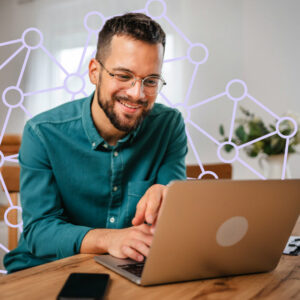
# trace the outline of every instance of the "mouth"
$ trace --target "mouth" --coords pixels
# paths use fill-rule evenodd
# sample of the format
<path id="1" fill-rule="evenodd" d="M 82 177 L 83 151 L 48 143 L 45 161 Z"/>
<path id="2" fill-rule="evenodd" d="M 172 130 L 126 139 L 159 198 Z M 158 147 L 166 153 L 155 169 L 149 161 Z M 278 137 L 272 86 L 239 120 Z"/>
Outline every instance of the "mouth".
<path id="1" fill-rule="evenodd" d="M 145 106 L 144 104 L 136 103 L 122 99 L 116 99 L 117 101 L 117 103 L 119 103 L 121 108 L 124 112 L 129 114 L 133 114 L 140 111 Z"/>

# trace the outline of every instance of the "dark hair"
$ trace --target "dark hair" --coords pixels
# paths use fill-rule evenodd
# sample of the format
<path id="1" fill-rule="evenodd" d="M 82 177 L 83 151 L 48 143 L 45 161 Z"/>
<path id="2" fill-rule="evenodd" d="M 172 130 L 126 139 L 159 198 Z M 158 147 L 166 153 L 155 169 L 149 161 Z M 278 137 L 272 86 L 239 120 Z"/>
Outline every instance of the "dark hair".
<path id="1" fill-rule="evenodd" d="M 159 24 L 146 15 L 141 13 L 126 13 L 126 14 L 119 16 L 114 17 L 108 20 L 104 25 L 102 29 L 99 33 L 98 39 L 97 48 L 96 58 L 104 62 L 108 54 L 110 49 L 111 41 L 114 35 L 126 35 L 138 40 L 144 41 L 148 43 L 153 44 L 161 43 L 165 49 L 165 39 L 166 41 L 165 33 Z"/>

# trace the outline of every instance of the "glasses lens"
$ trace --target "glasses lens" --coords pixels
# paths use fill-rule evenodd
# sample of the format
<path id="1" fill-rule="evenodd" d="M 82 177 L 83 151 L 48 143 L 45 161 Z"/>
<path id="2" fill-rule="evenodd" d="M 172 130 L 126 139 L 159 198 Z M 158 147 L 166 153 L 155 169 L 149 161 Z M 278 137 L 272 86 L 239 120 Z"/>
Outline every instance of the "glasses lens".
<path id="1" fill-rule="evenodd" d="M 155 95 L 159 93 L 163 85 L 163 80 L 157 77 L 153 77 L 149 76 L 151 77 L 147 77 L 143 80 L 143 84 L 144 92 L 148 95 Z"/>

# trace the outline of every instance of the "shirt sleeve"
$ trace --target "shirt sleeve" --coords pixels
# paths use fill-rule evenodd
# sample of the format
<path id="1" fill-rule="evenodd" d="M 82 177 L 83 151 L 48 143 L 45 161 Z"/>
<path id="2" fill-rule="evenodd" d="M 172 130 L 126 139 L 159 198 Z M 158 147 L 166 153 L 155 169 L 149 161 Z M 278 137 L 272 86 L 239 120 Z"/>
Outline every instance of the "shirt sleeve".
<path id="1" fill-rule="evenodd" d="M 182 180 L 186 179 L 186 173 L 185 158 L 188 150 L 187 147 L 187 139 L 185 129 L 185 124 L 182 115 L 176 110 L 176 115 L 170 122 L 168 128 L 168 132 L 169 136 L 164 139 L 168 141 L 167 149 L 158 172 L 157 183 L 166 185 L 173 180 Z"/>
<path id="2" fill-rule="evenodd" d="M 19 160 L 21 168 L 20 181 L 20 191 L 22 208 L 23 228 L 23 236 L 31 253 L 36 256 L 45 258 L 50 257 L 62 258 L 79 253 L 82 240 L 88 231 L 93 228 L 71 224 L 64 212 L 62 199 L 51 166 L 42 138 L 37 127 L 28 121 L 24 129 L 22 143 L 19 155 Z"/>

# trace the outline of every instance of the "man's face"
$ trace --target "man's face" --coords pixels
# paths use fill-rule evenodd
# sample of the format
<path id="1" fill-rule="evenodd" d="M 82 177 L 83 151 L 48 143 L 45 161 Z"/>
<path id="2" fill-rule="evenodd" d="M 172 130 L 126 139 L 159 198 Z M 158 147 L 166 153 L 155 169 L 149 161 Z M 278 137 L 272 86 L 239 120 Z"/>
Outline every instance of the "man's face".
<path id="1" fill-rule="evenodd" d="M 151 44 L 141 41 L 135 40 L 127 36 L 114 36 L 112 40 L 110 53 L 103 64 L 108 71 L 112 73 L 128 71 L 138 78 L 134 86 L 129 88 L 124 88 L 124 84 L 111 76 L 102 68 L 99 75 L 99 79 L 97 89 L 97 96 L 99 104 L 114 127 L 121 131 L 129 132 L 137 128 L 151 110 L 155 101 L 157 95 L 147 95 L 142 88 L 142 84 L 140 79 L 150 75 L 160 75 L 163 59 L 163 46 L 160 44 Z"/>

